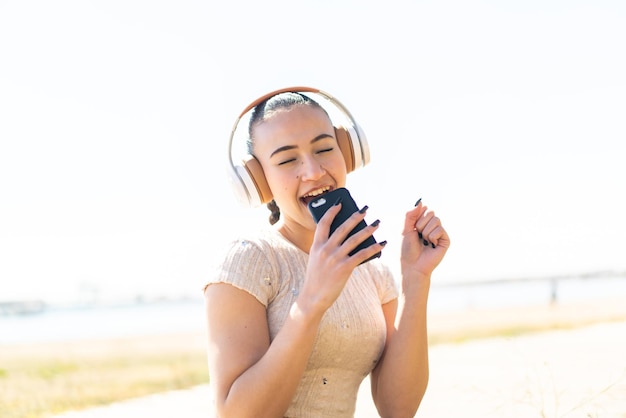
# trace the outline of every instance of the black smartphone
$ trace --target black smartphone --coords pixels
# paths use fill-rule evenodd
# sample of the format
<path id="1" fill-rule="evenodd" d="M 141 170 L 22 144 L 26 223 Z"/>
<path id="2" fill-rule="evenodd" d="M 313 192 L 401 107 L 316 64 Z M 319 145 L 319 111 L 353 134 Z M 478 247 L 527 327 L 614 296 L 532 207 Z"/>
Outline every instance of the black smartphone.
<path id="1" fill-rule="evenodd" d="M 340 198 L 342 206 L 340 211 L 332 222 L 330 228 L 330 235 L 355 212 L 359 210 L 357 205 L 350 193 L 346 188 L 338 188 L 322 195 L 309 202 L 308 207 L 313 217 L 317 223 L 331 206 L 333 206 Z M 350 257 L 360 250 L 376 243 L 375 237 L 370 236 L 349 253 Z M 363 219 L 348 235 L 346 239 L 367 226 L 366 222 Z M 369 261 L 373 259 L 381 256 L 381 252 L 379 252 L 363 262 Z"/>

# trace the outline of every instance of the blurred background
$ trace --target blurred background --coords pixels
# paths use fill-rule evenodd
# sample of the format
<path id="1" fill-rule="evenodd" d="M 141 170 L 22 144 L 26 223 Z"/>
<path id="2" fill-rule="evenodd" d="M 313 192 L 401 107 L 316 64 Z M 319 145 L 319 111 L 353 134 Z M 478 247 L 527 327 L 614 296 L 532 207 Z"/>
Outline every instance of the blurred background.
<path id="1" fill-rule="evenodd" d="M 626 3 L 617 0 L 443 1 L 221 1 L 1 1 L 0 6 L 0 328 L 0 343 L 107 333 L 135 333 L 167 328 L 202 328 L 202 289 L 223 243 L 238 233 L 266 222 L 268 210 L 239 208 L 227 182 L 227 140 L 236 117 L 253 99 L 274 89 L 295 85 L 313 86 L 334 95 L 348 107 L 368 135 L 372 164 L 350 175 L 347 183 L 359 205 L 369 204 L 368 217 L 382 219 L 377 238 L 390 241 L 383 257 L 395 270 L 403 215 L 419 197 L 440 216 L 452 237 L 452 248 L 436 273 L 431 307 L 444 310 L 484 304 L 532 303 L 553 298 L 555 278 L 559 279 L 559 297 L 583 298 L 625 295 L 626 181 Z M 114 329 L 81 327 L 82 323 L 113 316 L 124 318 Z M 132 322 L 128 313 L 138 305 L 144 307 L 142 319 Z M 68 308 L 102 307 L 78 318 Z M 176 305 L 165 317 L 156 303 Z M 18 321 L 13 313 L 42 313 Z"/>

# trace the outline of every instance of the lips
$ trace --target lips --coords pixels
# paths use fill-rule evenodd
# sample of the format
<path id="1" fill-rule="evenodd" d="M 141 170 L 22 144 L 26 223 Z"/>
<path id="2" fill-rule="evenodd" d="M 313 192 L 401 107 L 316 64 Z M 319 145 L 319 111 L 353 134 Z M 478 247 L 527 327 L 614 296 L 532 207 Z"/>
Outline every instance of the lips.
<path id="1" fill-rule="evenodd" d="M 310 201 L 311 201 L 320 196 L 332 190 L 332 186 L 325 186 L 313 190 L 307 193 L 300 198 L 301 201 L 306 205 L 308 205 Z"/>

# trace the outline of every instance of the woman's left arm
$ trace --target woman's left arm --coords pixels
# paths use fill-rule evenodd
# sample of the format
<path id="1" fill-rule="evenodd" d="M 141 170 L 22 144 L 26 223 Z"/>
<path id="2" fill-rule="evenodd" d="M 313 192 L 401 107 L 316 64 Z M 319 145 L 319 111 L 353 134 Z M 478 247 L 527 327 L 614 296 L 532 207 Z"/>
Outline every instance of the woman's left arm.
<path id="1" fill-rule="evenodd" d="M 432 272 L 442 260 L 450 244 L 449 238 L 439 219 L 420 202 L 417 206 L 406 214 L 401 251 L 401 264 L 402 284 L 401 293 L 398 299 L 383 305 L 383 310 L 387 325 L 387 339 L 383 354 L 371 377 L 373 398 L 380 415 L 384 417 L 413 417 L 416 413 L 427 387 L 429 376 L 427 327 L 427 304 Z"/>

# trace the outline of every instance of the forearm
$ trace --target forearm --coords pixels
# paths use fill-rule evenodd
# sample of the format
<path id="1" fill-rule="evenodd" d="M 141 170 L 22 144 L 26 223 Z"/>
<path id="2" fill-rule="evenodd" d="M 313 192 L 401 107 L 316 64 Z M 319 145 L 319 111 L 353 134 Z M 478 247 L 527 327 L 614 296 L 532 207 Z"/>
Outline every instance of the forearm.
<path id="1" fill-rule="evenodd" d="M 398 312 L 394 329 L 389 335 L 384 354 L 373 375 L 373 394 L 378 409 L 382 417 L 413 417 L 425 393 L 429 377 L 427 325 L 427 303 L 430 280 L 429 278 L 422 280 L 404 281 L 402 293 L 398 301 Z"/>
<path id="2" fill-rule="evenodd" d="M 218 406 L 219 416 L 223 418 L 232 417 L 283 417 L 292 399 L 304 373 L 317 333 L 321 316 L 304 312 L 296 302 L 292 307 L 285 323 L 262 357 L 253 365 L 234 380 L 227 393 L 222 395 L 222 401 Z"/>

